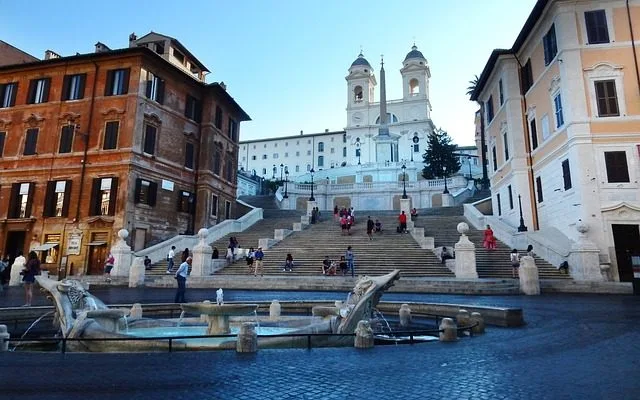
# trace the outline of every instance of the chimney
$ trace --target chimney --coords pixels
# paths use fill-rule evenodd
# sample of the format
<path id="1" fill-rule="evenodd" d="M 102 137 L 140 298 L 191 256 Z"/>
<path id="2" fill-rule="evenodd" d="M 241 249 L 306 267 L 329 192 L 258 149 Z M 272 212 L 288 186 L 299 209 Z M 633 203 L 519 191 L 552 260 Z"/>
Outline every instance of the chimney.
<path id="1" fill-rule="evenodd" d="M 300 130 L 300 135 L 303 135 L 303 130 Z"/>
<path id="2" fill-rule="evenodd" d="M 97 42 L 95 45 L 95 53 L 107 52 L 111 50 L 109 47 L 104 44 L 100 42 Z"/>
<path id="3" fill-rule="evenodd" d="M 48 49 L 48 50 L 45 51 L 44 59 L 46 60 L 60 58 L 61 56 L 53 51 Z"/>
<path id="4" fill-rule="evenodd" d="M 226 92 L 227 86 L 224 82 L 225 81 L 221 81 L 219 84 L 219 86 L 223 88 Z"/>
<path id="5" fill-rule="evenodd" d="M 329 131 L 329 129 L 327 128 L 325 128 L 325 133 L 328 133 Z"/>
<path id="6" fill-rule="evenodd" d="M 129 36 L 129 47 L 135 47 L 135 42 L 137 39 L 137 37 L 133 31 Z"/>

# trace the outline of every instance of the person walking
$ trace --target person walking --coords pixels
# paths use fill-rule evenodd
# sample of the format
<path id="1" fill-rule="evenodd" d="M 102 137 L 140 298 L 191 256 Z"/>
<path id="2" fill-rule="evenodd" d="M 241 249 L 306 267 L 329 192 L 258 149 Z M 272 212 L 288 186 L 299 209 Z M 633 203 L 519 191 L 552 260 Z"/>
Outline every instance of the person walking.
<path id="1" fill-rule="evenodd" d="M 25 293 L 25 301 L 24 307 L 30 307 L 32 302 L 33 292 L 33 284 L 35 281 L 35 276 L 40 274 L 40 262 L 35 251 L 31 251 L 28 256 L 28 260 L 26 266 L 21 272 L 23 276 L 22 280 L 24 285 Z"/>
<path id="2" fill-rule="evenodd" d="M 143 263 L 144 261 L 145 270 L 147 270 L 151 269 L 151 261 L 148 256 L 145 256 L 144 259 Z"/>
<path id="3" fill-rule="evenodd" d="M 404 211 L 402 211 L 398 218 L 399 222 L 399 233 L 406 233 L 407 231 L 407 216 Z"/>
<path id="4" fill-rule="evenodd" d="M 512 277 L 515 278 L 518 276 L 518 271 L 520 264 L 520 258 L 518 253 L 518 249 L 513 248 L 510 254 L 510 260 L 512 268 Z"/>
<path id="5" fill-rule="evenodd" d="M 373 240 L 373 231 L 375 226 L 373 221 L 370 216 L 368 216 L 367 225 L 367 229 L 366 227 L 367 233 L 367 234 L 370 240 Z"/>
<path id="6" fill-rule="evenodd" d="M 183 264 L 190 255 L 190 252 L 188 248 L 185 248 L 182 253 L 181 256 L 181 262 L 183 262 Z"/>
<path id="7" fill-rule="evenodd" d="M 534 257 L 533 247 L 530 243 L 527 247 L 526 251 L 526 255 L 532 257 Z"/>
<path id="8" fill-rule="evenodd" d="M 293 264 L 293 258 L 291 253 L 288 253 L 286 257 L 283 271 L 285 271 L 292 272 Z"/>
<path id="9" fill-rule="evenodd" d="M 334 216 L 334 219 L 336 222 L 339 221 L 339 209 L 337 205 L 335 205 L 334 208 L 333 212 Z"/>
<path id="10" fill-rule="evenodd" d="M 174 262 L 175 252 L 176 247 L 172 245 L 168 253 L 167 258 L 168 264 L 166 273 L 169 274 L 171 273 L 174 266 Z"/>
<path id="11" fill-rule="evenodd" d="M 352 250 L 352 246 L 348 246 L 348 247 L 345 253 L 345 258 L 347 262 L 347 266 L 351 271 L 351 276 L 354 277 L 355 275 L 354 258 L 354 254 Z"/>
<path id="12" fill-rule="evenodd" d="M 110 275 L 113 268 L 114 267 L 115 259 L 111 252 L 110 251 L 105 262 L 104 271 L 105 280 L 107 283 L 111 283 L 111 279 Z"/>
<path id="13" fill-rule="evenodd" d="M 347 276 L 346 275 L 348 269 L 348 265 L 344 255 L 342 256 L 341 256 L 339 264 L 340 271 L 341 271 L 343 276 Z"/>
<path id="14" fill-rule="evenodd" d="M 487 227 L 484 232 L 483 246 L 487 249 L 490 250 L 495 250 L 496 248 L 496 239 L 490 225 L 487 225 Z"/>
<path id="15" fill-rule="evenodd" d="M 261 247 L 259 247 L 257 251 L 254 254 L 254 277 L 257 276 L 258 271 L 260 271 L 260 275 L 263 276 L 263 262 L 264 254 Z"/>
<path id="16" fill-rule="evenodd" d="M 186 287 L 186 283 L 187 277 L 189 273 L 189 268 L 192 264 L 192 257 L 188 256 L 184 262 L 182 262 L 175 274 L 175 279 L 177 280 L 178 286 L 174 301 L 176 303 L 185 303 L 186 301 L 185 297 Z"/>
<path id="17" fill-rule="evenodd" d="M 246 263 L 249 273 L 249 274 L 253 272 L 253 267 L 255 255 L 255 252 L 253 247 L 250 247 L 246 257 Z"/>

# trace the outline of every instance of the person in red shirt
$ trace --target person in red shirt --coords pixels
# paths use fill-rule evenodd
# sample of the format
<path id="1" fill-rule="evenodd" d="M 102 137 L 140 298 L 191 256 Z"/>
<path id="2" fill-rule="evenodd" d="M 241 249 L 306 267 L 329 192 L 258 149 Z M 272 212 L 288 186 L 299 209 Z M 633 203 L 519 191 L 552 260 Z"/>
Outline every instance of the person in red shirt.
<path id="1" fill-rule="evenodd" d="M 403 210 L 399 216 L 400 232 L 401 233 L 407 233 L 407 216 Z"/>

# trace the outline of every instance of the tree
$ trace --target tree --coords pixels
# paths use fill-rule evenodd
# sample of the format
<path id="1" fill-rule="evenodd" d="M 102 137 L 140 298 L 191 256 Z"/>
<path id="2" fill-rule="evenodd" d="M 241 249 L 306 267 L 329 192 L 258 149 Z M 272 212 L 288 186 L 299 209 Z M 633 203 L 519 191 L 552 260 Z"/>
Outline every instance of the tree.
<path id="1" fill-rule="evenodd" d="M 489 187 L 489 183 L 487 167 L 486 146 L 485 132 L 484 125 L 484 111 L 483 102 L 476 100 L 476 102 L 480 108 L 480 137 L 481 145 L 479 151 L 482 168 L 483 177 L 481 183 L 482 187 L 486 189 Z M 478 74 L 473 78 L 469 83 L 466 94 L 472 96 L 478 84 L 479 80 Z"/>
<path id="2" fill-rule="evenodd" d="M 423 157 L 425 166 L 422 172 L 424 179 L 430 179 L 443 178 L 457 172 L 460 168 L 460 163 L 458 158 L 455 154 L 457 150 L 457 145 L 452 143 L 452 139 L 447 132 L 441 129 L 437 129 L 430 134 L 428 138 L 428 145 Z"/>

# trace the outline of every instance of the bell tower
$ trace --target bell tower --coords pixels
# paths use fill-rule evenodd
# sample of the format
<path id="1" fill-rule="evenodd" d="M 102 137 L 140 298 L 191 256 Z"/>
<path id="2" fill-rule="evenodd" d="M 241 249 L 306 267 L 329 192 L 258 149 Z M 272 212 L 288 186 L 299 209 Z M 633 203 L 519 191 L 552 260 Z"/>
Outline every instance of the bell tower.
<path id="1" fill-rule="evenodd" d="M 347 127 L 351 127 L 364 126 L 368 124 L 366 111 L 370 103 L 374 102 L 374 92 L 377 82 L 370 64 L 364 57 L 361 51 L 357 58 L 351 65 L 349 69 L 349 73 L 345 78 L 347 82 L 347 93 L 348 97 L 347 110 Z"/>
<path id="2" fill-rule="evenodd" d="M 421 107 L 420 111 L 416 108 L 412 107 L 411 112 L 411 118 L 415 120 L 422 119 L 430 119 L 429 87 L 430 71 L 427 61 L 423 55 L 414 44 L 405 58 L 403 62 L 403 67 L 400 71 L 402 76 L 403 84 L 403 101 L 421 100 L 419 101 L 425 105 L 425 99 L 427 105 L 426 110 Z"/>

